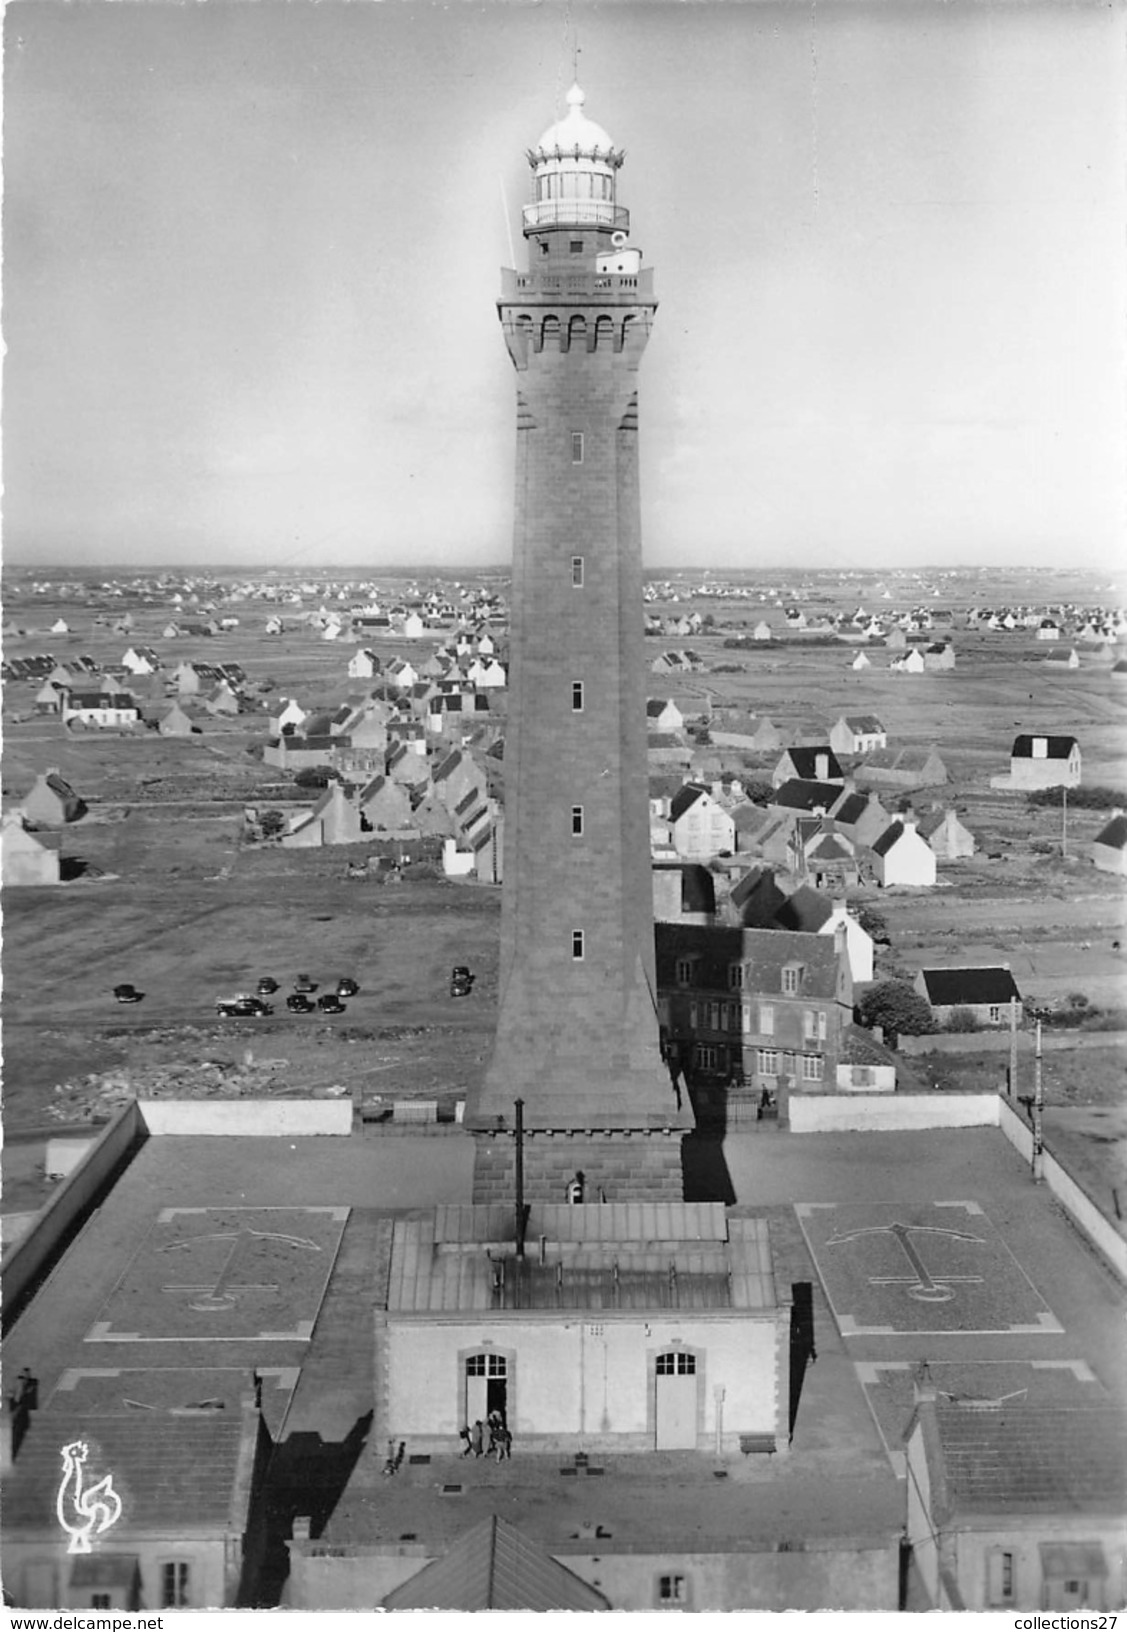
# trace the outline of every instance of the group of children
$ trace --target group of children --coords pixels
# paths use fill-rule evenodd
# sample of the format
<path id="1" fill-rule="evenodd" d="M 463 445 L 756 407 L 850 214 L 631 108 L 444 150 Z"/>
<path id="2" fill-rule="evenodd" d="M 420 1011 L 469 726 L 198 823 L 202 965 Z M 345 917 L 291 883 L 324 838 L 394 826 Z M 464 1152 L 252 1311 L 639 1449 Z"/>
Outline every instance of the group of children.
<path id="1" fill-rule="evenodd" d="M 512 1435 L 498 1410 L 489 1411 L 485 1424 L 479 1419 L 471 1426 L 463 1425 L 458 1434 L 464 1444 L 463 1457 L 470 1456 L 480 1457 L 484 1454 L 496 1457 L 498 1462 L 511 1457 Z"/>

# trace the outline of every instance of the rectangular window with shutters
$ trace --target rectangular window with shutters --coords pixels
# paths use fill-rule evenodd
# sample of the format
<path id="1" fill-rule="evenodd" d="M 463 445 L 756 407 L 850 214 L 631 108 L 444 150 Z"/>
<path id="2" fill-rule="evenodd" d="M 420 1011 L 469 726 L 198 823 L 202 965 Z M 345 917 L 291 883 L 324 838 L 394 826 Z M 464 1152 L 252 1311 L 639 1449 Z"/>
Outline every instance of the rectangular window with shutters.
<path id="1" fill-rule="evenodd" d="M 823 1079 L 824 1071 L 824 1061 L 821 1055 L 802 1055 L 801 1060 L 801 1073 L 803 1081 L 819 1081 Z"/>
<path id="2" fill-rule="evenodd" d="M 993 1549 L 987 1556 L 987 1602 L 993 1606 L 1003 1606 L 1014 1603 L 1014 1555 L 1012 1551 Z"/>
<path id="3" fill-rule="evenodd" d="M 804 1010 L 804 1038 L 809 1041 L 825 1040 L 827 1033 L 827 1022 L 825 1012 L 816 1010 Z"/>
<path id="4" fill-rule="evenodd" d="M 571 582 L 573 587 L 584 587 L 584 557 L 576 555 L 571 558 Z"/>
<path id="5" fill-rule="evenodd" d="M 759 1049 L 757 1053 L 757 1070 L 759 1074 L 767 1076 L 777 1075 L 779 1057 L 777 1051 L 772 1049 Z"/>
<path id="6" fill-rule="evenodd" d="M 189 1607 L 190 1567 L 186 1561 L 166 1561 L 161 1566 L 161 1607 L 170 1608 Z"/>
<path id="7" fill-rule="evenodd" d="M 574 805 L 571 811 L 571 831 L 573 836 L 582 836 L 584 831 L 584 807 L 581 805 Z"/>
<path id="8" fill-rule="evenodd" d="M 573 960 L 582 961 L 585 956 L 585 943 L 584 932 L 581 930 L 573 930 L 572 935 L 572 954 Z"/>
<path id="9" fill-rule="evenodd" d="M 584 708 L 584 683 L 580 680 L 572 681 L 571 694 L 571 706 L 573 712 L 582 712 Z"/>
<path id="10" fill-rule="evenodd" d="M 742 990 L 744 983 L 744 966 L 739 963 L 729 964 L 728 975 L 729 988 L 735 990 Z"/>
<path id="11" fill-rule="evenodd" d="M 575 465 L 582 464 L 584 457 L 584 435 L 580 432 L 573 432 L 571 436 L 571 462 Z"/>
<path id="12" fill-rule="evenodd" d="M 759 1005 L 759 1030 L 765 1036 L 773 1036 L 775 1032 L 775 1011 L 772 1005 Z"/>
<path id="13" fill-rule="evenodd" d="M 750 1033 L 752 1029 L 752 1009 L 750 1004 L 745 1003 L 741 1005 L 741 1028 L 744 1034 Z"/>
<path id="14" fill-rule="evenodd" d="M 683 986 L 689 986 L 693 984 L 695 962 L 691 959 L 679 959 L 676 966 L 676 976 L 678 983 Z"/>
<path id="15" fill-rule="evenodd" d="M 663 1574 L 658 1577 L 656 1600 L 659 1608 L 682 1610 L 689 1605 L 689 1587 L 687 1577 L 682 1574 Z"/>

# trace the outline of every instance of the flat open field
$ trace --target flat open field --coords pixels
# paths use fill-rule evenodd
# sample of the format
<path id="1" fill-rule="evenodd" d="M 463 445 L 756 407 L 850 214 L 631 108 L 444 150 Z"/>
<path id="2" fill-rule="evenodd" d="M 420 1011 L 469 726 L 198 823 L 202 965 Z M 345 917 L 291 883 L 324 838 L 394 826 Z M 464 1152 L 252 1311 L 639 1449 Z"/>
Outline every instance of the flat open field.
<path id="1" fill-rule="evenodd" d="M 434 881 L 385 886 L 343 878 L 339 855 L 270 852 L 227 880 L 131 885 L 111 881 L 8 893 L 5 903 L 5 1124 L 10 1132 L 41 1122 L 50 1103 L 81 1109 L 88 1074 L 112 1072 L 136 1092 L 215 1061 L 228 1091 L 237 1090 L 241 1078 L 263 1092 L 302 1094 L 342 1086 L 360 1098 L 463 1093 L 482 1071 L 491 1044 L 495 1007 L 498 892 Z M 362 988 L 342 1016 L 292 1015 L 283 1002 L 299 970 L 326 988 L 341 975 L 352 975 Z M 266 973 L 282 982 L 273 1017 L 219 1021 L 215 997 L 249 989 Z M 455 962 L 468 964 L 478 977 L 470 998 L 449 998 L 448 973 Z M 112 987 L 128 980 L 146 993 L 142 1004 L 123 1008 L 113 1000 Z M 284 856 L 293 867 L 254 865 Z"/>
<path id="2" fill-rule="evenodd" d="M 56 765 L 91 807 L 89 816 L 63 834 L 63 854 L 77 877 L 60 889 L 6 891 L 4 948 L 5 1120 L 8 1132 L 44 1123 L 48 1104 L 63 1116 L 87 1116 L 108 1073 L 120 1090 L 299 1093 L 342 1089 L 362 1099 L 464 1094 L 485 1069 L 495 1014 L 499 892 L 430 879 L 388 886 L 346 876 L 367 846 L 301 853 L 245 845 L 241 807 L 302 796 L 252 751 L 265 737 L 268 706 L 279 696 L 296 695 L 306 708 L 331 706 L 371 684 L 346 675 L 355 645 L 325 641 L 304 625 L 267 637 L 268 602 L 235 603 L 240 627 L 215 638 L 163 639 L 169 607 L 130 602 L 134 628 L 116 634 L 93 607 L 46 597 L 8 611 L 27 634 L 5 636 L 5 655 L 90 653 L 102 663 L 118 663 L 129 645 L 152 644 L 170 671 L 183 657 L 243 665 L 262 711 L 204 725 L 193 739 L 63 733 L 56 721 L 33 714 L 34 685 L 9 685 L 5 695 L 3 788 L 6 807 L 27 792 L 38 772 Z M 952 781 L 915 799 L 954 804 L 980 841 L 978 857 L 942 872 L 934 893 L 864 892 L 887 918 L 898 960 L 912 969 L 928 962 L 1010 961 L 1023 993 L 1044 1002 L 1079 990 L 1100 1007 L 1127 1002 L 1124 922 L 1127 886 L 1092 869 L 1086 849 L 1108 815 L 1069 807 L 1066 834 L 1058 811 L 1029 808 L 1024 795 L 991 789 L 1018 731 L 1071 732 L 1081 740 L 1085 781 L 1127 789 L 1127 682 L 1085 649 L 1079 671 L 1054 673 L 1031 637 L 949 627 L 958 657 L 954 672 L 913 676 L 888 672 L 889 653 L 870 646 L 871 670 L 851 671 L 855 646 L 821 640 L 736 651 L 723 645 L 764 617 L 783 633 L 778 608 L 704 598 L 658 610 L 708 612 L 723 626 L 713 635 L 648 639 L 646 657 L 687 645 L 701 654 L 706 669 L 681 682 L 650 673 L 650 696 L 673 696 L 690 718 L 730 703 L 788 726 L 833 721 L 843 712 L 877 714 L 894 743 L 936 743 Z M 1068 1087 L 1096 1077 L 1092 1057 L 1055 1056 L 1046 1096 L 1065 1118 L 1108 1109 L 1123 1066 L 1112 1050 L 1088 1099 Z M 363 988 L 342 1017 L 289 1016 L 282 1001 L 298 970 L 323 983 L 352 974 Z M 274 1017 L 218 1022 L 214 998 L 250 988 L 267 972 L 283 982 Z M 1059 1124 L 1107 1174 L 1121 1158 L 1123 1128 L 1106 1120 L 1083 1127 Z M 479 975 L 470 999 L 450 1000 L 446 982 L 453 963 L 468 963 Z M 435 641 L 371 640 L 380 657 L 428 655 Z M 147 993 L 138 1007 L 118 1007 L 111 995 L 116 982 L 131 981 Z M 61 613 L 74 633 L 46 633 Z M 1031 593 L 1016 586 L 991 592 L 1017 600 Z M 762 775 L 778 756 L 767 756 L 749 774 Z"/>

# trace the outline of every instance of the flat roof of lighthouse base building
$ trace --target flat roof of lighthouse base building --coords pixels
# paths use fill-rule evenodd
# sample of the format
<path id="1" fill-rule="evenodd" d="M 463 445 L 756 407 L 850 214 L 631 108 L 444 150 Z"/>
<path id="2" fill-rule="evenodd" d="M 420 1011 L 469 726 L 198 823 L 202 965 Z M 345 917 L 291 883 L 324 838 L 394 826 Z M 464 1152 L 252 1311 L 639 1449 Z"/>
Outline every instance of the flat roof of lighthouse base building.
<path id="1" fill-rule="evenodd" d="M 638 1203 L 532 1204 L 529 1212 L 523 1260 L 516 1257 L 515 1205 L 442 1206 L 425 1215 L 396 1220 L 391 1251 L 387 1304 L 389 1314 L 586 1310 L 615 1311 L 775 1311 L 777 1300 L 766 1219 L 728 1217 L 723 1203 Z"/>

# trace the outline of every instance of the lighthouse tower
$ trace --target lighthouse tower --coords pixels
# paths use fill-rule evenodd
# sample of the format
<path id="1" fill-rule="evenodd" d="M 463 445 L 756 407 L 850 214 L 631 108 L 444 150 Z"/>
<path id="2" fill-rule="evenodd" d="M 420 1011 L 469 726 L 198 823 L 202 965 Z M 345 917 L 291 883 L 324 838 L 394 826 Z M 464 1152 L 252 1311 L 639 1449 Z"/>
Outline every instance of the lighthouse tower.
<path id="1" fill-rule="evenodd" d="M 475 1201 L 512 1199 L 517 1099 L 523 1101 L 521 1155 L 528 1199 L 563 1201 L 569 1180 L 581 1172 L 585 1200 L 681 1199 L 680 1143 L 693 1118 L 678 1102 L 660 1054 L 656 996 L 646 748 L 641 538 L 638 463 L 638 371 L 656 311 L 651 274 L 629 241 L 629 215 L 616 198 L 623 153 L 584 110 L 585 95 L 576 84 L 567 96 L 568 111 L 529 152 L 533 199 L 522 211 L 530 268 L 504 271 L 499 313 L 516 376 L 517 450 L 508 724 L 505 745 L 505 840 L 498 1018 L 493 1061 L 465 1119 L 476 1140 Z"/>

